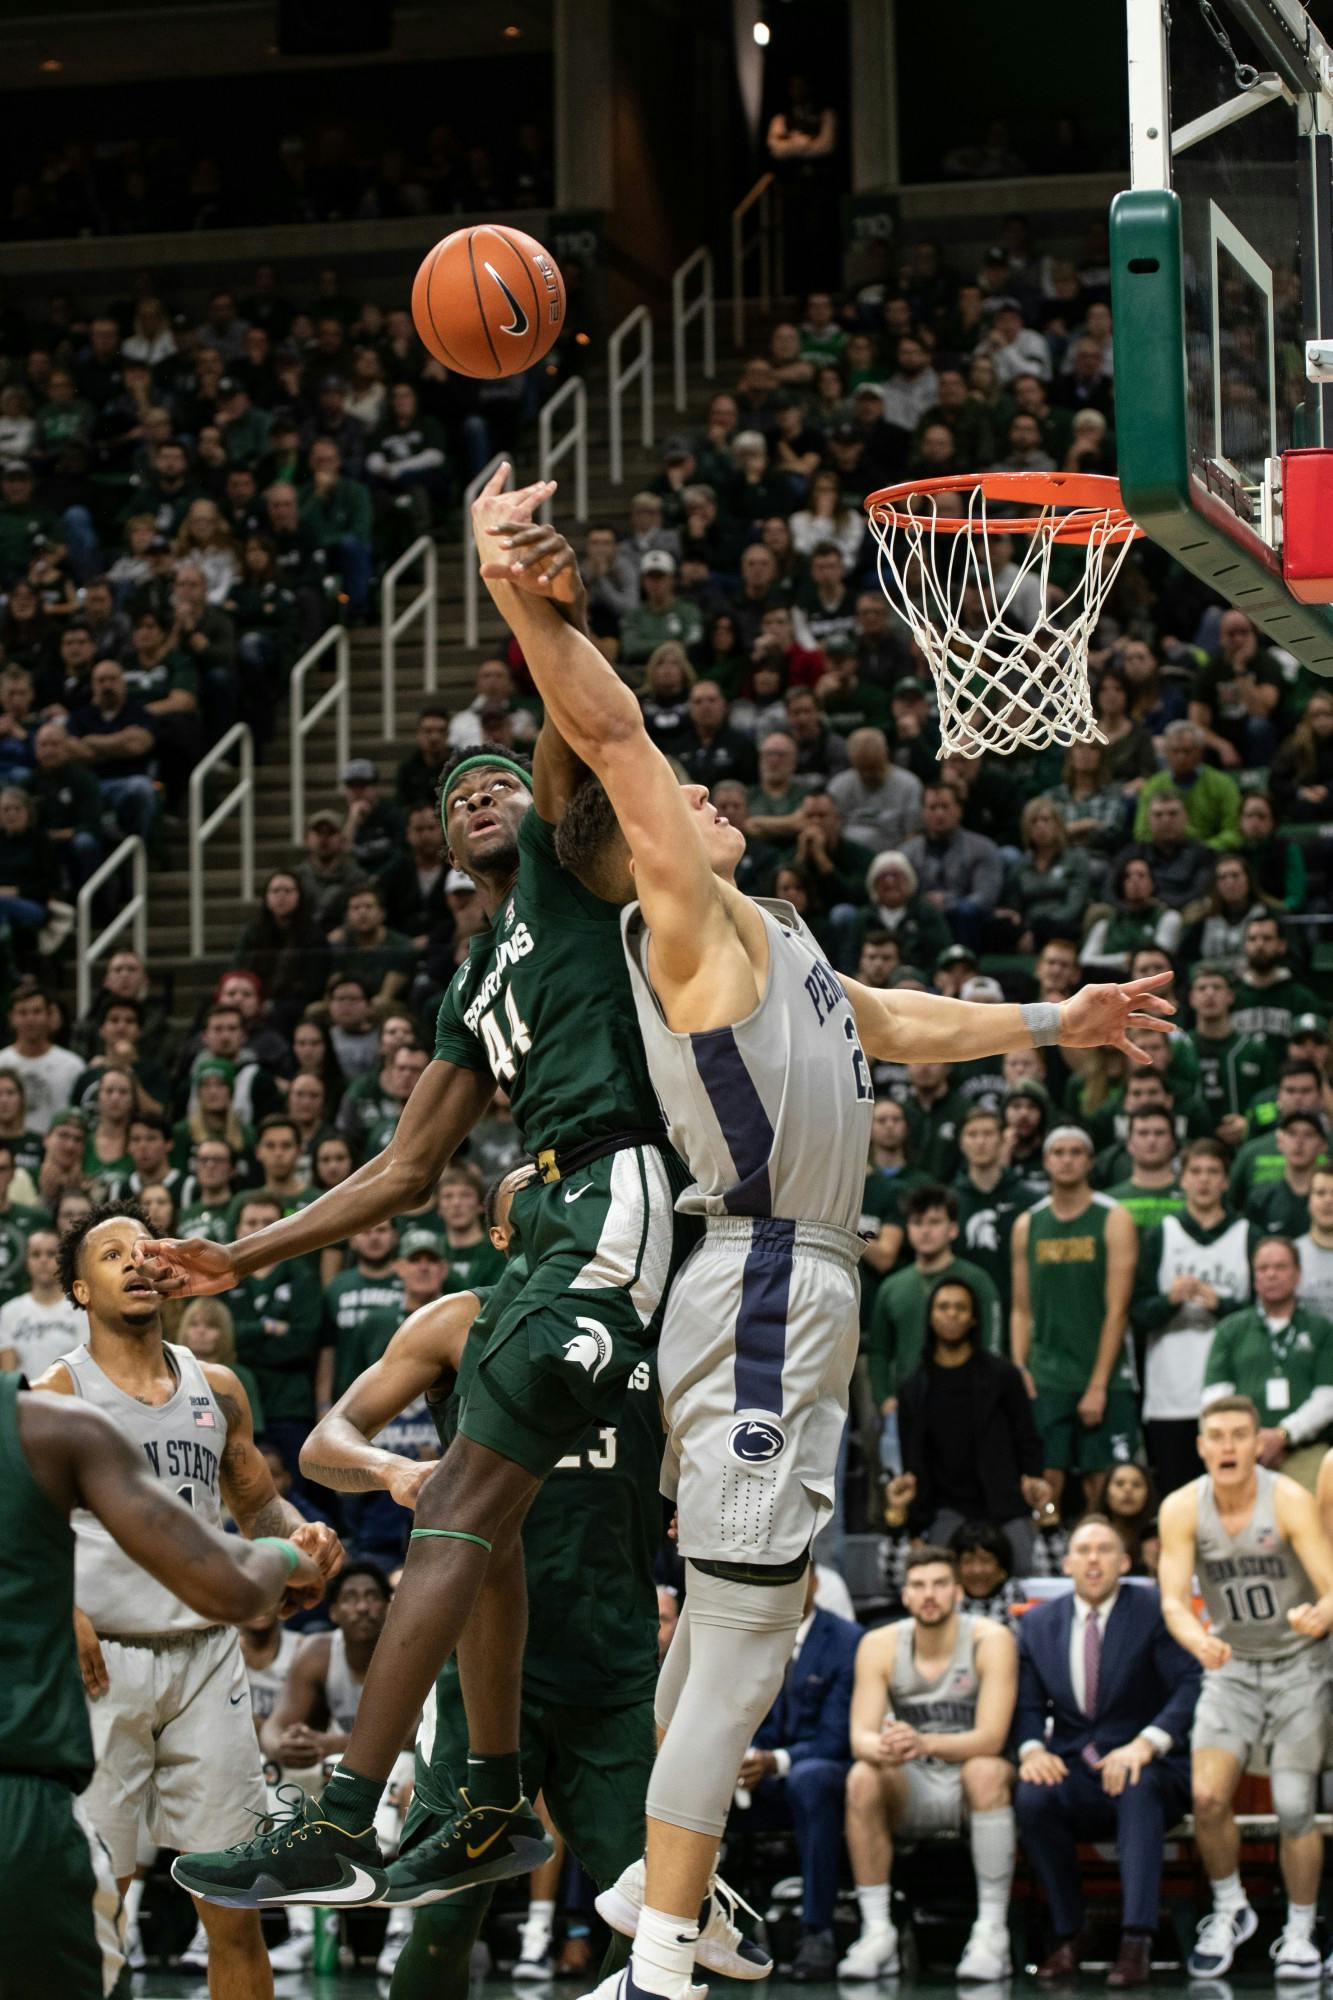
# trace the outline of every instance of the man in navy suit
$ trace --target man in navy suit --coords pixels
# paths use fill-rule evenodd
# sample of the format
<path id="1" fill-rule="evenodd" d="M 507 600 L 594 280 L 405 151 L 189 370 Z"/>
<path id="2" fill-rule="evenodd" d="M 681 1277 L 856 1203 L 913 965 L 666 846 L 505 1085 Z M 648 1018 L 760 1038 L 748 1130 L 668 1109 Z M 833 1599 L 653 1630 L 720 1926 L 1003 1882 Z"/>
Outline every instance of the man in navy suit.
<path id="1" fill-rule="evenodd" d="M 849 1716 L 856 1650 L 863 1632 L 856 1623 L 816 1607 L 817 1576 L 812 1563 L 802 1619 L 783 1687 L 742 1764 L 738 1783 L 752 1794 L 750 1814 L 741 1816 L 741 1826 L 792 1825 L 800 1858 L 803 1888 L 803 1938 L 789 1975 L 797 1981 L 831 1980 L 836 1963 L 833 1920 L 842 1843 L 844 1790 L 850 1763 Z"/>
<path id="2" fill-rule="evenodd" d="M 1036 1974 L 1040 1980 L 1068 1979 L 1079 1969 L 1084 1910 L 1077 1855 L 1077 1841 L 1115 1839 L 1123 1886 L 1122 1939 L 1107 1985 L 1119 1988 L 1148 1983 L 1152 1935 L 1157 1928 L 1164 1834 L 1188 1809 L 1190 1796 L 1189 1735 L 1203 1671 L 1166 1630 L 1156 1590 L 1121 1585 L 1130 1565 L 1122 1541 L 1105 1516 L 1089 1515 L 1074 1529 L 1064 1566 L 1074 1592 L 1027 1612 L 1019 1626 L 1019 1687 L 1015 1721 L 1020 1763 L 1014 1806 L 1022 1842 L 1049 1901 L 1056 1943 Z"/>

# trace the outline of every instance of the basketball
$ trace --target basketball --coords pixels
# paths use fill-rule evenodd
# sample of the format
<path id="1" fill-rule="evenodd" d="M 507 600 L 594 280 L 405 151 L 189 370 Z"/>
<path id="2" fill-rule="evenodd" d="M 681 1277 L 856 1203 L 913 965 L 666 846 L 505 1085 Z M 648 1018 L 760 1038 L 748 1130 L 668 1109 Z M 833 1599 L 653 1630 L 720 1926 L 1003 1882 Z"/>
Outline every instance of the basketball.
<path id="1" fill-rule="evenodd" d="M 477 378 L 499 378 L 523 372 L 546 355 L 561 329 L 565 311 L 565 288 L 558 266 L 540 242 L 514 227 L 478 224 L 455 231 L 438 243 L 422 262 L 413 285 L 412 310 L 417 333 L 431 355 L 454 372 Z"/>

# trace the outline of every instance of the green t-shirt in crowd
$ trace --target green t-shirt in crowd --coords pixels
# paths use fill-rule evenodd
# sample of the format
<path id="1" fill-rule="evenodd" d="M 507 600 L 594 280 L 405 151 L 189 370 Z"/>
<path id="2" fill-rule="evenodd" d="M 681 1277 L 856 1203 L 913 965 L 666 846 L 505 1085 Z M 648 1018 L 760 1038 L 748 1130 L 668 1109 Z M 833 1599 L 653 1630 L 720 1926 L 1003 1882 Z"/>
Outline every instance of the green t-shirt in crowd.
<path id="1" fill-rule="evenodd" d="M 1175 1183 L 1163 1188 L 1139 1188 L 1131 1176 L 1108 1188 L 1107 1196 L 1129 1212 L 1141 1234 L 1146 1228 L 1159 1224 L 1167 1215 L 1179 1215 L 1185 1208 L 1184 1190 Z"/>
<path id="2" fill-rule="evenodd" d="M 1275 1083 L 1277 1063 L 1272 1046 L 1261 1036 L 1232 1031 L 1223 1037 L 1205 1036 L 1197 1028 L 1189 1037 L 1199 1065 L 1199 1095 L 1214 1126 L 1227 1115 L 1248 1115 L 1255 1098 Z"/>
<path id="3" fill-rule="evenodd" d="M 279 1263 L 266 1276 L 249 1275 L 225 1295 L 232 1316 L 238 1359 L 254 1372 L 268 1420 L 307 1420 L 314 1417 L 314 1365 L 325 1331 L 323 1301 L 318 1281 L 304 1258 Z"/>
<path id="4" fill-rule="evenodd" d="M 1227 1392 L 1249 1396 L 1259 1408 L 1264 1426 L 1280 1426 L 1305 1403 L 1315 1389 L 1333 1387 L 1333 1323 L 1298 1304 L 1286 1326 L 1275 1333 L 1258 1307 L 1247 1308 L 1223 1319 L 1217 1328 L 1206 1364 L 1205 1389 L 1225 1385 Z"/>

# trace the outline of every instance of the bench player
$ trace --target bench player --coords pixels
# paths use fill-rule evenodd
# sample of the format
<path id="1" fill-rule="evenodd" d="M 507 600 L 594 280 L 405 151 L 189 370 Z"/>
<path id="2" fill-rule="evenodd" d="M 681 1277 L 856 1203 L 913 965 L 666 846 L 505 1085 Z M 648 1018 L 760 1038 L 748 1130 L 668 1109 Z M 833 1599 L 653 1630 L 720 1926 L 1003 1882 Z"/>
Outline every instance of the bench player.
<path id="1" fill-rule="evenodd" d="M 1333 1621 L 1333 1551 L 1324 1537 L 1314 1497 L 1296 1482 L 1258 1464 L 1260 1413 L 1248 1397 L 1226 1396 L 1209 1405 L 1200 1418 L 1199 1447 L 1205 1473 L 1170 1495 L 1161 1508 L 1159 1580 L 1164 1618 L 1173 1637 L 1207 1669 L 1191 1735 L 1195 1839 L 1210 1880 L 1214 1908 L 1201 1924 L 1188 1969 L 1195 1978 L 1224 1978 L 1238 1948 L 1258 1926 L 1239 1879 L 1239 1839 L 1232 1803 L 1237 1784 L 1256 1748 L 1266 1750 L 1289 1914 L 1271 1952 L 1278 1981 L 1319 1981 L 1322 1965 L 1314 1934 L 1324 1841 L 1315 1824 L 1317 1791 L 1324 1760 L 1329 1698 L 1328 1632 Z M 1192 1580 L 1197 1577 L 1211 1629 L 1205 1629 L 1192 1607 Z"/>
<path id="2" fill-rule="evenodd" d="M 318 1601 L 324 1583 L 312 1558 L 289 1543 L 247 1542 L 212 1525 L 156 1477 L 150 1460 L 100 1411 L 86 1403 L 62 1404 L 25 1390 L 18 1374 L 0 1374 L 0 1935 L 3 1939 L 0 1989 L 18 1995 L 49 1994 L 63 2000 L 97 2000 L 129 1993 L 116 1942 L 117 1891 L 106 1850 L 94 1834 L 81 1798 L 94 1770 L 93 1744 L 74 1634 L 75 1542 L 68 1523 L 75 1509 L 96 1519 L 116 1556 L 132 1564 L 145 1587 L 186 1605 L 203 1624 L 215 1627 Z"/>
<path id="3" fill-rule="evenodd" d="M 408 1555 L 345 1754 L 319 1799 L 239 1852 L 184 1856 L 173 1865 L 177 1881 L 197 1894 L 233 1902 L 377 1900 L 387 1883 L 372 1824 L 386 1777 L 443 1663 L 457 1645 L 471 1744 L 458 1815 L 416 1851 L 417 1870 L 432 1862 L 437 1886 L 451 1891 L 531 1870 L 553 1847 L 523 1792 L 518 1750 L 525 1597 L 519 1536 L 524 1516 L 545 1477 L 593 1425 L 615 1425 L 633 1374 L 654 1351 L 669 1275 L 692 1231 L 673 1214 L 685 1174 L 669 1148 L 637 1027 L 615 906 L 579 884 L 557 861 L 556 828 L 582 769 L 551 731 L 542 732 L 531 773 L 498 750 L 467 754 L 443 775 L 440 804 L 452 861 L 476 881 L 489 918 L 441 1003 L 435 1056 L 414 1089 L 387 1149 L 309 1206 L 234 1244 L 146 1243 L 139 1254 L 166 1294 L 225 1290 L 248 1271 L 334 1243 L 374 1222 L 416 1209 L 502 1082 L 525 1150 L 538 1158 L 540 1173 L 514 1197 L 513 1217 L 520 1250 L 489 1298 L 481 1327 L 489 1344 L 469 1384 L 453 1444 L 421 1485 Z M 535 508 L 544 488 L 516 502 Z"/>
<path id="4" fill-rule="evenodd" d="M 135 1870 L 141 1819 L 157 1844 L 178 1848 L 202 1837 L 243 1840 L 265 1809 L 263 1770 L 238 1635 L 152 1580 L 91 1513 L 75 1513 L 77 1626 L 97 1767 L 85 1799 L 89 1820 L 108 1849 L 122 1895 Z M 99 1408 L 141 1453 L 155 1476 L 206 1522 L 220 1528 L 224 1504 L 244 1537 L 279 1535 L 310 1551 L 327 1576 L 342 1562 L 341 1546 L 328 1526 L 308 1522 L 276 1493 L 270 1468 L 256 1447 L 246 1393 L 229 1367 L 198 1361 L 189 1349 L 163 1341 L 160 1302 L 131 1257 L 146 1220 L 132 1203 L 92 1210 L 60 1239 L 60 1270 L 66 1296 L 88 1313 L 88 1345 L 76 1345 L 37 1380 L 36 1389 Z M 200 1912 L 208 1937 L 209 1983 L 216 2000 L 253 2000 L 272 1992 L 271 1973 L 257 1918 L 252 1913 L 209 1908 Z"/>
<path id="5" fill-rule="evenodd" d="M 653 1081 L 692 1181 L 679 1202 L 707 1225 L 672 1289 L 663 1328 L 659 1370 L 668 1431 L 663 1486 L 677 1500 L 679 1553 L 690 1563 L 688 1598 L 658 1686 L 657 1718 L 665 1732 L 649 1789 L 647 1862 L 618 1883 L 614 1907 L 639 1913 L 630 1968 L 603 1986 L 679 2000 L 687 1992 L 718 1848 L 740 1761 L 780 1686 L 803 1609 L 810 1543 L 833 1505 L 836 1461 L 858 1341 L 861 1202 L 873 1099 L 868 1061 L 964 1060 L 1041 1042 L 1128 1044 L 1131 1023 L 1162 1026 L 1161 980 L 1087 989 L 1060 1008 L 976 1005 L 919 994 L 881 994 L 838 979 L 790 905 L 749 900 L 732 881 L 745 842 L 696 785 L 683 788 L 649 736 L 637 701 L 588 640 L 560 616 L 550 596 L 577 590 L 572 551 L 555 530 L 526 526 L 496 475 L 473 509 L 483 577 L 518 639 L 555 728 L 600 781 L 574 793 L 561 832 L 561 850 L 574 872 L 628 901 L 622 920 L 635 1004 Z M 535 508 L 554 490 L 548 482 L 528 490 Z"/>

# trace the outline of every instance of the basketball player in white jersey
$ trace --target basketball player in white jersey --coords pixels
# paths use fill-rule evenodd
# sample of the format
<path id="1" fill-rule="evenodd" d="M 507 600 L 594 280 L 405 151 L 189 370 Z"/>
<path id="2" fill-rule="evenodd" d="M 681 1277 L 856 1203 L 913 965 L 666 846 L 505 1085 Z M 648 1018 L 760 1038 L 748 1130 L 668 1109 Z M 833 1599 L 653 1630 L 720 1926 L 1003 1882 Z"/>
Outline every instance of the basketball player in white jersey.
<path id="1" fill-rule="evenodd" d="M 122 1895 L 133 1873 L 141 1818 L 158 1844 L 177 1848 L 247 1839 L 265 1806 L 262 1766 L 238 1635 L 191 1609 L 122 1552 L 99 1522 L 76 1510 L 76 1623 L 98 1768 L 84 1798 L 89 1818 L 109 1851 Z M 276 1494 L 269 1468 L 255 1446 L 248 1400 L 233 1371 L 163 1341 L 159 1299 L 130 1256 L 148 1223 L 135 1205 L 112 1203 L 75 1222 L 60 1241 L 60 1271 L 66 1296 L 88 1314 L 89 1341 L 53 1363 L 33 1388 L 84 1400 L 107 1415 L 142 1450 L 154 1475 L 211 1525 L 221 1525 L 224 1505 L 247 1539 L 284 1536 L 313 1557 L 327 1579 L 340 1566 L 343 1551 L 331 1528 L 305 1520 Z M 207 1935 L 211 2000 L 264 2000 L 274 1989 L 257 1913 L 198 1904 Z"/>
<path id="2" fill-rule="evenodd" d="M 548 599 L 573 599 L 579 584 L 571 550 L 555 531 L 529 525 L 554 483 L 504 496 L 502 467 L 472 509 L 482 573 L 520 645 L 556 731 L 602 783 L 574 793 L 560 831 L 560 860 L 594 892 L 623 902 L 627 960 L 649 1067 L 675 1146 L 695 1179 L 676 1205 L 706 1217 L 705 1234 L 674 1283 L 661 1338 L 660 1381 L 668 1432 L 663 1485 L 677 1501 L 679 1550 L 691 1564 L 688 1600 L 659 1683 L 657 1717 L 664 1734 L 649 1792 L 647 1870 L 629 1869 L 614 1889 L 615 1908 L 639 1909 L 631 1966 L 603 1984 L 631 2000 L 646 1992 L 677 2000 L 686 1995 L 736 1771 L 780 1684 L 802 1613 L 810 1543 L 834 1503 L 835 1468 L 858 1341 L 859 1220 L 872 1105 L 870 1060 L 958 1061 L 1057 1039 L 1069 1047 L 1110 1041 L 1146 1062 L 1125 1037 L 1131 1023 L 1160 1027 L 1171 1006 L 1151 991 L 1165 979 L 1087 989 L 1060 1008 L 976 1005 L 919 994 L 874 992 L 838 978 L 790 906 L 749 900 L 732 881 L 745 842 L 696 786 L 680 787 L 628 688 Z"/>
<path id="3" fill-rule="evenodd" d="M 1239 1838 L 1232 1803 L 1237 1784 L 1256 1748 L 1266 1750 L 1288 1908 L 1285 1928 L 1271 1950 L 1278 1981 L 1318 1981 L 1322 1965 L 1314 1933 L 1324 1848 L 1314 1817 L 1327 1733 L 1330 1659 L 1326 1636 L 1333 1625 L 1333 1552 L 1323 1532 L 1314 1496 L 1296 1482 L 1259 1465 L 1260 1412 L 1246 1396 L 1225 1396 L 1210 1404 L 1200 1418 L 1199 1450 L 1206 1472 L 1168 1497 L 1159 1513 L 1159 1583 L 1164 1620 L 1173 1637 L 1207 1669 L 1191 1732 L 1194 1836 L 1213 1889 L 1213 1910 L 1203 1921 L 1188 1966 L 1193 1978 L 1224 1978 L 1238 1948 L 1258 1926 L 1239 1879 Z M 1196 1577 L 1208 1617 L 1206 1628 L 1192 1606 Z"/>
<path id="4" fill-rule="evenodd" d="M 862 1920 L 861 1935 L 837 1968 L 839 1980 L 873 1979 L 899 1972 L 898 1937 L 888 1909 L 893 1835 L 909 1840 L 968 1826 L 978 1893 L 978 1918 L 956 1973 L 961 1980 L 999 1980 L 1012 1973 L 1007 1923 L 1015 1854 L 1013 1768 L 1002 1755 L 1016 1705 L 1018 1658 L 1014 1637 L 1002 1625 L 962 1612 L 956 1558 L 946 1549 L 924 1545 L 907 1558 L 902 1597 L 909 1617 L 868 1633 L 858 1648 L 850 1720 L 852 1764 L 847 1787 L 847 1837 Z"/>
<path id="5" fill-rule="evenodd" d="M 306 1770 L 342 1753 L 355 1720 L 367 1670 L 381 1632 L 390 1599 L 390 1586 L 384 1572 L 374 1563 L 354 1561 L 347 1564 L 330 1590 L 327 1608 L 334 1630 L 309 1634 L 302 1639 L 278 1703 L 261 1732 L 263 1749 L 285 1766 Z"/>

